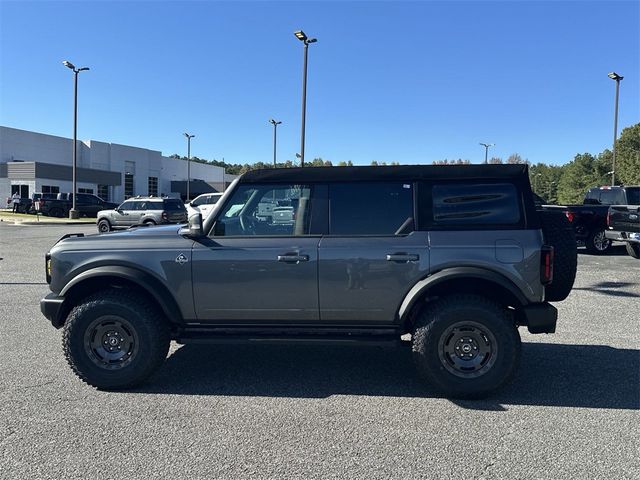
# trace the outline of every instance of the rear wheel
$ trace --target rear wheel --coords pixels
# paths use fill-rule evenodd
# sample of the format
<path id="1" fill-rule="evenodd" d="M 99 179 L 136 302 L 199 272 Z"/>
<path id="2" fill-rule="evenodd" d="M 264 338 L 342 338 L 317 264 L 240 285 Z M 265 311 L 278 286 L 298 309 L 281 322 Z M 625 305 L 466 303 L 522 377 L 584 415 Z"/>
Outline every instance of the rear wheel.
<path id="1" fill-rule="evenodd" d="M 638 259 L 640 259 L 640 244 L 628 242 L 626 244 L 626 249 L 628 254 L 632 257 Z"/>
<path id="2" fill-rule="evenodd" d="M 88 384 L 101 389 L 119 389 L 134 386 L 144 381 L 162 364 L 166 357 L 170 342 L 170 332 L 168 323 L 158 309 L 144 297 L 121 289 L 97 292 L 72 309 L 64 326 L 63 345 L 66 359 L 76 375 Z"/>
<path id="3" fill-rule="evenodd" d="M 430 305 L 420 314 L 412 336 L 412 347 L 414 362 L 419 373 L 440 391 L 449 396 L 463 398 L 476 398 L 484 396 L 506 384 L 513 376 L 519 363 L 521 345 L 518 331 L 510 314 L 505 308 L 483 297 L 475 295 L 454 295 L 439 299 Z"/>
<path id="4" fill-rule="evenodd" d="M 103 219 L 98 222 L 97 226 L 99 233 L 105 233 L 110 232 L 112 228 L 109 221 L 105 219 Z"/>
<path id="5" fill-rule="evenodd" d="M 612 245 L 612 241 L 605 236 L 605 230 L 596 230 L 591 232 L 590 232 L 585 242 L 585 247 L 589 253 L 599 255 L 607 253 L 610 249 Z"/>

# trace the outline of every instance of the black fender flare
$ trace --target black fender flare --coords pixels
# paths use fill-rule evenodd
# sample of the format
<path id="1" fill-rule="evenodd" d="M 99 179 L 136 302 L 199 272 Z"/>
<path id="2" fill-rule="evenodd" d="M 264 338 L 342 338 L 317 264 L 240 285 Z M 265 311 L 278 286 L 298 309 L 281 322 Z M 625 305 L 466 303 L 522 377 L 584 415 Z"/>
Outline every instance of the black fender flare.
<path id="1" fill-rule="evenodd" d="M 161 308 L 170 323 L 183 323 L 183 315 L 174 296 L 166 286 L 161 281 L 150 274 L 132 267 L 122 266 L 99 266 L 84 271 L 77 275 L 62 288 L 59 295 L 63 297 L 74 287 L 88 280 L 103 277 L 115 277 L 124 279 L 137 285 L 153 298 Z"/>
<path id="2" fill-rule="evenodd" d="M 417 282 L 406 295 L 398 310 L 398 318 L 400 323 L 403 323 L 407 318 L 416 302 L 430 289 L 441 283 L 452 280 L 466 278 L 464 279 L 473 278 L 488 281 L 496 284 L 508 290 L 517 300 L 523 306 L 531 303 L 522 293 L 513 282 L 504 276 L 494 271 L 476 267 L 454 267 L 441 270 Z"/>

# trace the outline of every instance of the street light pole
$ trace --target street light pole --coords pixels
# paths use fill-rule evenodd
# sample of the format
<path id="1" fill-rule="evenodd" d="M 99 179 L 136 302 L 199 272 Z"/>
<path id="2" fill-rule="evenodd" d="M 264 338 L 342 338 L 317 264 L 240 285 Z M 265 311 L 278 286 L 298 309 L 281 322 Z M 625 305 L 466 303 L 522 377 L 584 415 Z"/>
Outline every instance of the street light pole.
<path id="1" fill-rule="evenodd" d="M 189 202 L 190 200 L 190 147 L 191 139 L 195 137 L 195 135 L 191 135 L 187 133 L 184 133 L 184 136 L 187 138 L 188 142 L 188 175 L 186 194 L 186 201 Z"/>
<path id="2" fill-rule="evenodd" d="M 301 131 L 301 152 L 300 150 L 301 167 L 304 167 L 305 151 L 305 133 L 306 111 L 306 96 L 307 74 L 308 44 L 317 42 L 317 38 L 308 38 L 306 34 L 301 30 L 294 32 L 294 36 L 304 43 L 303 64 L 303 74 L 302 97 L 302 108 Z"/>
<path id="3" fill-rule="evenodd" d="M 484 163 L 487 164 L 488 162 L 488 151 L 489 147 L 494 146 L 496 145 L 494 144 L 481 143 L 483 142 L 479 143 L 479 144 L 485 147 L 485 158 Z"/>
<path id="4" fill-rule="evenodd" d="M 268 121 L 274 126 L 273 133 L 273 164 L 274 168 L 277 168 L 277 155 L 276 151 L 277 139 L 277 126 L 282 123 L 281 121 L 277 121 L 272 118 Z"/>
<path id="5" fill-rule="evenodd" d="M 615 164 L 616 160 L 616 148 L 617 132 L 618 114 L 619 92 L 620 82 L 624 77 L 614 72 L 609 72 L 608 77 L 616 81 L 615 105 L 614 118 L 614 131 L 613 146 L 612 177 L 612 186 L 616 185 L 615 184 L 615 172 L 616 168 Z"/>
<path id="6" fill-rule="evenodd" d="M 77 99 L 78 81 L 78 76 L 79 72 L 89 70 L 89 67 L 76 68 L 70 61 L 63 61 L 63 65 L 70 69 L 74 72 L 74 116 L 73 139 L 72 175 L 72 207 L 69 213 L 69 218 L 74 219 L 79 218 L 79 214 L 76 208 L 77 184 L 77 125 L 78 103 Z"/>

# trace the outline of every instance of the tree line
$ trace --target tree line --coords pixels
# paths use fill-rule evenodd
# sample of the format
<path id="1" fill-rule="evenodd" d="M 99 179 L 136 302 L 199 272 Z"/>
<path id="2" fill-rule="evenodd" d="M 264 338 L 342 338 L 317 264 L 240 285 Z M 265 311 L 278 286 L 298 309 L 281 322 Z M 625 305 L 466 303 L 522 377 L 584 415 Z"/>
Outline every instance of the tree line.
<path id="1" fill-rule="evenodd" d="M 554 165 L 543 163 L 532 164 L 517 153 L 512 154 L 505 160 L 499 157 L 492 157 L 487 161 L 491 164 L 530 164 L 529 173 L 533 190 L 549 203 L 556 204 L 580 203 L 586 191 L 591 187 L 611 184 L 613 165 L 613 155 L 611 150 L 606 149 L 598 154 L 586 153 L 578 153 L 570 162 L 563 165 Z M 624 128 L 616 143 L 616 155 L 615 178 L 616 185 L 640 185 L 640 123 Z M 228 174 L 241 174 L 254 169 L 273 168 L 273 163 L 259 162 L 252 164 L 232 164 L 217 160 L 208 160 L 192 156 L 191 161 L 223 167 Z M 353 166 L 352 161 L 340 161 L 336 163 L 318 157 L 305 164 L 313 167 Z M 470 165 L 471 161 L 466 159 L 432 161 L 436 165 Z M 293 160 L 277 163 L 277 168 L 287 168 L 298 166 Z M 371 166 L 400 165 L 399 162 L 381 162 L 373 160 Z M 187 158 L 174 154 L 170 158 Z"/>

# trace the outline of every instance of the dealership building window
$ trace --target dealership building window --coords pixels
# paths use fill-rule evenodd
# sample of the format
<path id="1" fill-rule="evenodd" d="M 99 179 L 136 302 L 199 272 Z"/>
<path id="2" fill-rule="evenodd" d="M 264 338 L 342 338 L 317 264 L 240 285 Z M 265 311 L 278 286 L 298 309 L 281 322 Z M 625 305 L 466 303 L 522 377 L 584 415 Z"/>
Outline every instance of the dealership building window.
<path id="1" fill-rule="evenodd" d="M 109 186 L 107 185 L 98 185 L 97 188 L 97 193 L 98 197 L 99 197 L 106 201 L 109 201 Z"/>
<path id="2" fill-rule="evenodd" d="M 148 177 L 148 195 L 151 196 L 157 196 L 158 194 L 158 178 L 156 177 Z"/>
<path id="3" fill-rule="evenodd" d="M 56 194 L 60 193 L 60 187 L 58 186 L 43 185 L 41 188 L 42 193 L 45 194 Z"/>
<path id="4" fill-rule="evenodd" d="M 125 198 L 129 198 L 134 196 L 134 175 L 131 173 L 127 172 L 126 174 L 125 172 L 124 194 Z"/>
<path id="5" fill-rule="evenodd" d="M 78 188 L 78 193 L 91 194 L 95 193 L 94 192 L 94 190 L 89 188 Z"/>

